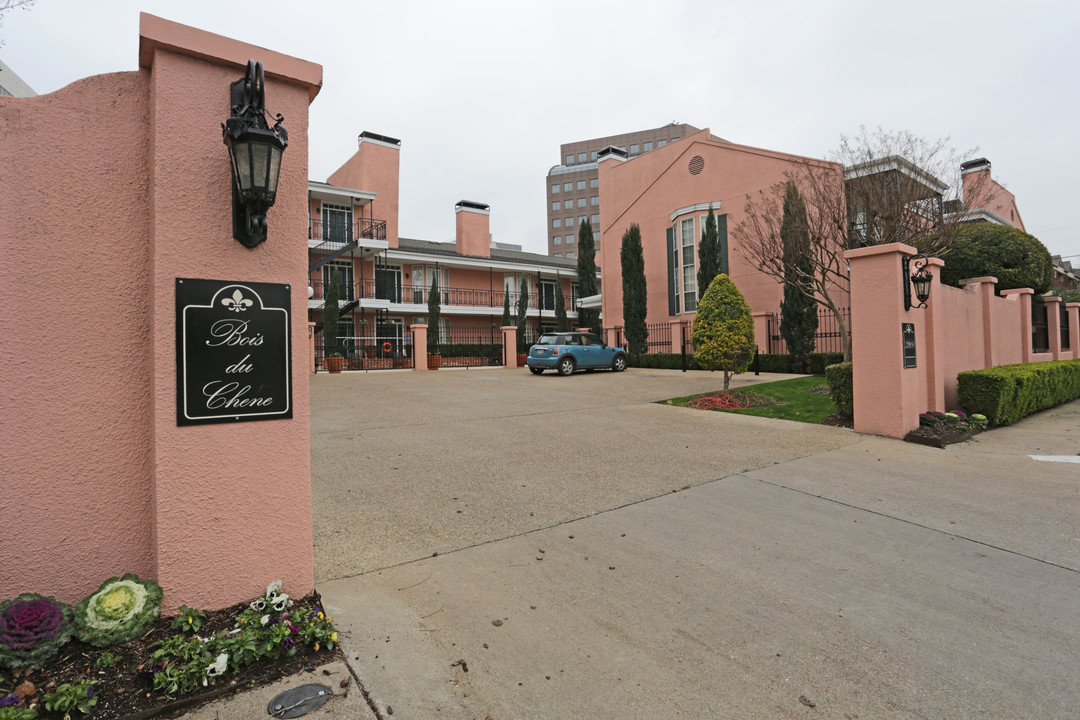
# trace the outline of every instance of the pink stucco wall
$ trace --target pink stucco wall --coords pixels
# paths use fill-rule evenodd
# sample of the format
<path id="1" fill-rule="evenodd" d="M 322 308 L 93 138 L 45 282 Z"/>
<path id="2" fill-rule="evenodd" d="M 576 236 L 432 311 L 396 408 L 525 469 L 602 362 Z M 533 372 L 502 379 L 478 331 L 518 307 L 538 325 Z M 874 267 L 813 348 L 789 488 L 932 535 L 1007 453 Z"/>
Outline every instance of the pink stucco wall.
<path id="1" fill-rule="evenodd" d="M 5 312 L 0 316 L 0 476 L 0 558 L 0 599 L 30 590 L 76 602 L 107 577 L 129 571 L 151 576 L 153 570 L 150 444 L 152 440 L 149 247 L 150 211 L 145 198 L 149 181 L 147 72 L 130 72 L 86 78 L 51 94 L 30 98 L 0 97 L 0 124 L 6 131 L 0 154 L 0 297 Z"/>
<path id="2" fill-rule="evenodd" d="M 939 259 L 931 258 L 928 269 L 934 274 L 927 309 L 903 309 L 902 257 L 915 255 L 915 249 L 906 245 L 894 244 L 847 251 L 851 272 L 855 430 L 898 438 L 918 426 L 920 412 L 958 410 L 958 372 L 1016 363 L 1080 358 L 1080 341 L 1073 342 L 1068 350 L 1061 349 L 1060 321 L 1049 325 L 1050 347 L 1058 352 L 1031 353 L 1031 289 L 1005 290 L 1002 297 L 994 296 L 995 277 L 968 280 L 962 289 L 940 285 L 940 268 L 945 264 Z M 903 368 L 901 324 L 913 323 L 916 334 L 916 368 Z M 1080 304 L 1068 305 L 1070 327 L 1077 321 Z"/>
<path id="3" fill-rule="evenodd" d="M 969 210 L 975 210 L 984 209 L 994 213 L 1021 230 L 1026 230 L 1019 212 L 1014 194 L 998 182 L 992 179 L 989 167 L 964 173 L 962 177 L 964 206 Z"/>
<path id="4" fill-rule="evenodd" d="M 744 219 L 746 198 L 785 180 L 785 174 L 804 162 L 815 162 L 842 172 L 841 165 L 725 142 L 711 137 L 708 128 L 664 147 L 626 161 L 604 160 L 599 164 L 599 180 L 602 197 L 599 231 L 601 235 L 598 264 L 604 268 L 601 286 L 604 326 L 622 325 L 621 237 L 633 222 L 641 228 L 648 292 L 648 324 L 669 321 L 666 231 L 676 225 L 670 215 L 681 208 L 713 202 L 715 214 L 727 214 L 729 274 L 754 312 L 778 312 L 782 296 L 782 285 L 749 264 L 740 250 L 736 227 Z M 695 247 L 700 241 L 702 228 L 699 221 L 707 208 L 688 215 L 695 218 Z M 692 173 L 689 162 L 699 156 L 704 164 L 697 174 Z M 680 313 L 680 318 L 693 319 L 693 311 Z M 839 300 L 846 305 L 846 295 Z"/>
<path id="5" fill-rule="evenodd" d="M 398 246 L 399 185 L 400 149 L 378 141 L 361 139 L 356 153 L 328 178 L 327 182 L 333 185 L 376 193 L 376 199 L 371 205 L 374 219 L 386 221 L 386 238 L 390 247 L 394 248 Z"/>
<path id="6" fill-rule="evenodd" d="M 455 227 L 456 249 L 459 254 L 481 257 L 490 257 L 490 217 L 489 213 L 468 208 L 457 208 L 455 216 Z"/>
<path id="7" fill-rule="evenodd" d="M 2 434 L 6 482 L 1 502 L 3 555 L 20 561 L 0 563 L 0 595 L 33 590 L 75 602 L 109 576 L 131 571 L 157 579 L 165 589 L 165 610 L 184 604 L 216 609 L 256 595 L 272 579 L 282 579 L 289 592 L 300 596 L 313 588 L 307 371 L 306 283 L 307 174 L 307 107 L 322 80 L 319 66 L 143 14 L 139 72 L 90 78 L 44 98 L 0 100 L 6 127 L 4 172 L 0 177 L 1 236 L 5 255 L 5 300 L 1 424 L 19 431 Z M 178 276 L 293 284 L 292 363 L 294 419 L 178 428 L 176 421 L 176 351 L 175 280 Z M 252 251 L 231 239 L 229 169 L 219 125 L 229 113 L 228 88 L 252 56 L 267 65 L 267 103 L 285 116 L 291 142 L 283 158 L 277 203 L 269 214 L 269 240 Z"/>

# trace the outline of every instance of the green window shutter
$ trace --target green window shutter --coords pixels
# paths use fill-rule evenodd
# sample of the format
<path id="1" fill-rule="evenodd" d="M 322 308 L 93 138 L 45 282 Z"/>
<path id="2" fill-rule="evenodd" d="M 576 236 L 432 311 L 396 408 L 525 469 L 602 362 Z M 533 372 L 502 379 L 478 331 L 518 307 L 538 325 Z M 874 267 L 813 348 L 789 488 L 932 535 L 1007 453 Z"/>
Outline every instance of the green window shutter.
<path id="1" fill-rule="evenodd" d="M 720 272 L 730 277 L 728 255 L 728 232 L 727 215 L 723 214 L 716 217 L 719 243 Z"/>
<path id="2" fill-rule="evenodd" d="M 677 286 L 676 274 L 677 270 L 675 237 L 674 228 L 668 227 L 667 231 L 668 296 L 669 304 L 669 315 L 674 316 L 678 314 Z"/>

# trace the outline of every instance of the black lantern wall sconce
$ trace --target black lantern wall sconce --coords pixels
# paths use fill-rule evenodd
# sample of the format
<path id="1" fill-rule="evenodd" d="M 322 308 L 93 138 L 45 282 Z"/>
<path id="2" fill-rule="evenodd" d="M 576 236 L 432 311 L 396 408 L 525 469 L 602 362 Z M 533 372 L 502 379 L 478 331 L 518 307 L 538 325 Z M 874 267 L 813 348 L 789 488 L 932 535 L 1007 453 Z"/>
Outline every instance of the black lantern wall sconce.
<path id="1" fill-rule="evenodd" d="M 926 268 L 929 262 L 928 256 L 920 253 L 910 258 L 904 257 L 902 261 L 902 276 L 904 291 L 904 300 L 905 310 L 926 308 L 933 276 Z M 914 287 L 915 298 L 920 303 L 915 306 L 912 302 L 912 287 Z"/>
<path id="2" fill-rule="evenodd" d="M 265 77 L 262 63 L 249 60 L 245 77 L 232 83 L 230 87 L 231 117 L 222 125 L 223 140 L 229 151 L 232 181 L 233 237 L 248 248 L 254 248 L 267 239 L 267 210 L 275 204 L 281 157 L 288 144 L 288 135 L 283 125 L 283 115 L 276 115 L 273 127 L 267 122 L 265 104 Z"/>

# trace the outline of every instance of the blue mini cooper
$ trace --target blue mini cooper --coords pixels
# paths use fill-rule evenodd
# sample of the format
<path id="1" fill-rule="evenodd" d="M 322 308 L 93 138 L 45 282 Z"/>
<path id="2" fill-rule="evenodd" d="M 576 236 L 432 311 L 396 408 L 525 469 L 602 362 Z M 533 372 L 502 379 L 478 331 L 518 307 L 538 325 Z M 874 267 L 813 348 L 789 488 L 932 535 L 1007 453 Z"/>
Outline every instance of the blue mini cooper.
<path id="1" fill-rule="evenodd" d="M 619 373 L 626 369 L 627 363 L 626 353 L 620 348 L 607 346 L 599 337 L 591 333 L 579 332 L 559 332 L 543 334 L 531 348 L 525 363 L 533 374 L 541 374 L 545 369 L 557 370 L 560 375 L 570 375 L 577 369 L 592 370 L 598 368 L 608 368 Z"/>

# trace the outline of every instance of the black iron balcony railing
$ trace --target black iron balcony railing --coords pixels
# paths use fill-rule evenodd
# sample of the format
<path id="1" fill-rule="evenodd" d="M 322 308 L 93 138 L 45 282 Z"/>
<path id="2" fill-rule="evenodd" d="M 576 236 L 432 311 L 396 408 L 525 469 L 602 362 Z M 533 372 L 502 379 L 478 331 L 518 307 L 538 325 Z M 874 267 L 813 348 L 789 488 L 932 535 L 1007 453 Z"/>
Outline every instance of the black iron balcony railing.
<path id="1" fill-rule="evenodd" d="M 354 282 L 347 286 L 339 286 L 339 301 L 344 302 L 354 299 L 370 299 L 387 300 L 394 304 L 402 304 L 427 305 L 430 294 L 430 289 L 405 286 L 392 282 L 369 278 Z M 439 289 L 442 307 L 489 307 L 501 314 L 507 294 L 509 294 L 511 316 L 515 315 L 519 293 L 502 290 L 490 290 L 448 287 Z M 323 300 L 325 283 L 321 280 L 309 281 L 314 291 L 313 300 Z M 546 312 L 555 312 L 554 302 L 547 298 L 540 309 Z M 537 309 L 537 298 L 535 293 L 530 293 L 528 307 L 532 310 Z M 573 301 L 568 299 L 566 311 L 572 314 L 576 312 Z"/>
<path id="2" fill-rule="evenodd" d="M 309 230 L 309 240 L 316 240 L 326 243 L 348 244 L 358 239 L 386 240 L 386 221 L 366 218 L 360 218 L 350 222 L 331 220 L 326 221 L 315 219 L 310 221 Z"/>

